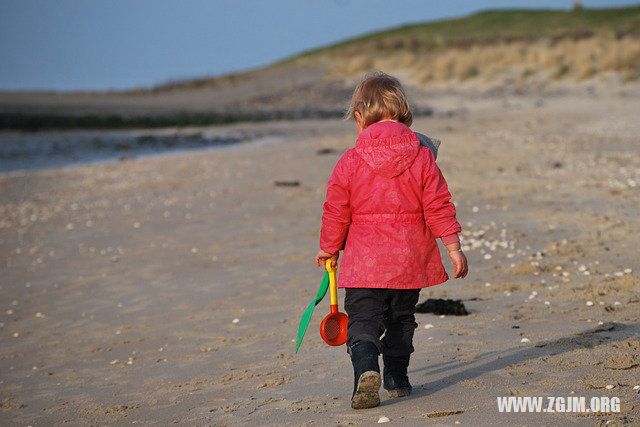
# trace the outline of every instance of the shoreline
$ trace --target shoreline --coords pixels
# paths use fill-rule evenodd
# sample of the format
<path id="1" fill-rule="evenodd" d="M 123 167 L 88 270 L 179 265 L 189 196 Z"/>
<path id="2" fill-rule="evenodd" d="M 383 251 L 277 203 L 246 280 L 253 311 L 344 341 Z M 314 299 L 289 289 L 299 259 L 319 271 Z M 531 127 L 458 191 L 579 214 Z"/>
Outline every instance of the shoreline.
<path id="1" fill-rule="evenodd" d="M 210 150 L 227 149 L 237 145 L 258 145 L 275 142 L 277 135 L 234 135 L 233 133 L 221 134 L 220 129 L 203 128 L 187 131 L 163 128 L 157 132 L 147 129 L 140 131 L 95 131 L 91 132 L 79 131 L 69 131 L 62 135 L 45 132 L 36 135 L 26 135 L 14 136 L 14 140 L 5 134 L 3 145 L 0 149 L 0 176 L 19 174 L 42 170 L 52 170 L 71 167 L 128 161 L 135 159 L 148 157 L 187 154 L 193 152 L 206 152 Z M 62 142 L 49 143 L 48 140 L 62 138 Z M 30 144 L 31 148 L 26 150 L 24 145 Z"/>
<path id="2" fill-rule="evenodd" d="M 0 151 L 0 174 L 6 174 L 13 171 L 46 169 L 107 161 L 128 160 L 132 158 L 158 154 L 215 149 L 227 145 L 241 144 L 265 137 L 282 136 L 282 129 L 294 128 L 305 129 L 309 132 L 314 132 L 314 125 L 321 129 L 325 123 L 336 123 L 336 118 L 290 118 L 277 120 L 232 122 L 221 125 L 173 126 L 154 128 L 137 127 L 118 129 L 57 129 L 33 131 L 15 130 L 0 130 L 0 137 L 3 141 Z M 456 92 L 447 89 L 435 90 L 430 93 L 416 92 L 413 97 L 418 104 L 431 106 L 415 114 L 416 120 L 462 117 L 483 109 L 494 111 L 505 109 L 548 108 L 558 104 L 572 104 L 574 108 L 581 109 L 583 104 L 605 99 L 612 102 L 616 99 L 631 99 L 629 93 L 635 93 L 636 86 L 628 86 L 628 92 L 598 94 L 579 90 L 545 96 L 541 94 L 513 93 L 509 95 L 499 91 L 488 92 L 488 97 L 471 89 Z M 29 163 L 38 162 L 39 166 L 22 168 L 18 164 Z M 62 142 L 48 142 L 55 139 Z"/>

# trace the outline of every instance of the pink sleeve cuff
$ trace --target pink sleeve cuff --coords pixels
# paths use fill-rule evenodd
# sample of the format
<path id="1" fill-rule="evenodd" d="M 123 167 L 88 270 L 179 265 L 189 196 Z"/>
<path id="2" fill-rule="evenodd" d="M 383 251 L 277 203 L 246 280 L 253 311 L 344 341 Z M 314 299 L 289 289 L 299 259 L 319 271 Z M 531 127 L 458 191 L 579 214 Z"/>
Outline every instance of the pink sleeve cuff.
<path id="1" fill-rule="evenodd" d="M 460 241 L 457 233 L 456 233 L 445 236 L 443 236 L 442 235 L 441 240 L 444 245 L 452 244 L 450 243 L 455 243 Z"/>

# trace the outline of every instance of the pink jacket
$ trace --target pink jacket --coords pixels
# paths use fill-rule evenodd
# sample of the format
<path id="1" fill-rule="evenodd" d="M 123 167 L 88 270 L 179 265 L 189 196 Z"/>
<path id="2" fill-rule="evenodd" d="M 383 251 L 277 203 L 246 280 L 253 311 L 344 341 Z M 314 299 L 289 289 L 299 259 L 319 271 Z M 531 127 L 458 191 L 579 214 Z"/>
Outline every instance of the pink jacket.
<path id="1" fill-rule="evenodd" d="M 345 248 L 339 271 L 338 286 L 342 288 L 376 288 L 413 289 L 431 286 L 448 280 L 435 239 L 453 235 L 461 230 L 446 182 L 430 150 L 421 146 L 417 135 L 404 124 L 388 121 L 373 123 L 359 134 L 355 147 L 346 151 L 337 163 L 327 185 L 326 201 L 323 206 L 320 246 L 325 252 L 334 253 Z"/>

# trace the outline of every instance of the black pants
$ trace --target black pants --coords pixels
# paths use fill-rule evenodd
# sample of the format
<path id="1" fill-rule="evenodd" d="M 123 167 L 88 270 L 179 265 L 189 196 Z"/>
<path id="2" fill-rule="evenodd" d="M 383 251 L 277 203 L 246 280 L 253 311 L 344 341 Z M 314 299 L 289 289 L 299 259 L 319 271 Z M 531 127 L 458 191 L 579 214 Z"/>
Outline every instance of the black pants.
<path id="1" fill-rule="evenodd" d="M 417 325 L 415 321 L 415 308 L 418 301 L 420 289 L 400 290 L 395 289 L 359 288 L 346 288 L 345 309 L 349 318 L 347 348 L 360 341 L 369 341 L 374 343 L 382 354 L 389 356 L 405 356 L 411 354 L 414 350 L 412 343 L 414 332 Z M 384 332 L 384 338 L 380 338 Z"/>

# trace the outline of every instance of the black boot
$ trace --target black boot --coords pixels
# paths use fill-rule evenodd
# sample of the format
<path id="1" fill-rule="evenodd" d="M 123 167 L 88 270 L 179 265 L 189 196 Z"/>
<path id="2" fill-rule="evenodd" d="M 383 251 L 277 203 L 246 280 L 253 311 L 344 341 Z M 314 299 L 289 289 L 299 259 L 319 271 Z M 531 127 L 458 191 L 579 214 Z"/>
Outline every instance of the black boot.
<path id="1" fill-rule="evenodd" d="M 380 404 L 380 400 L 378 392 L 381 384 L 380 371 L 378 361 L 379 352 L 377 347 L 372 342 L 366 341 L 359 341 L 350 347 L 351 358 L 354 370 L 354 389 L 351 404 L 352 408 L 357 409 L 362 409 L 375 407 Z"/>
<path id="2" fill-rule="evenodd" d="M 394 357 L 383 355 L 384 367 L 383 375 L 384 381 L 384 387 L 388 392 L 389 396 L 393 398 L 407 396 L 412 392 L 412 387 L 408 379 L 407 370 L 409 363 L 410 355 Z"/>

